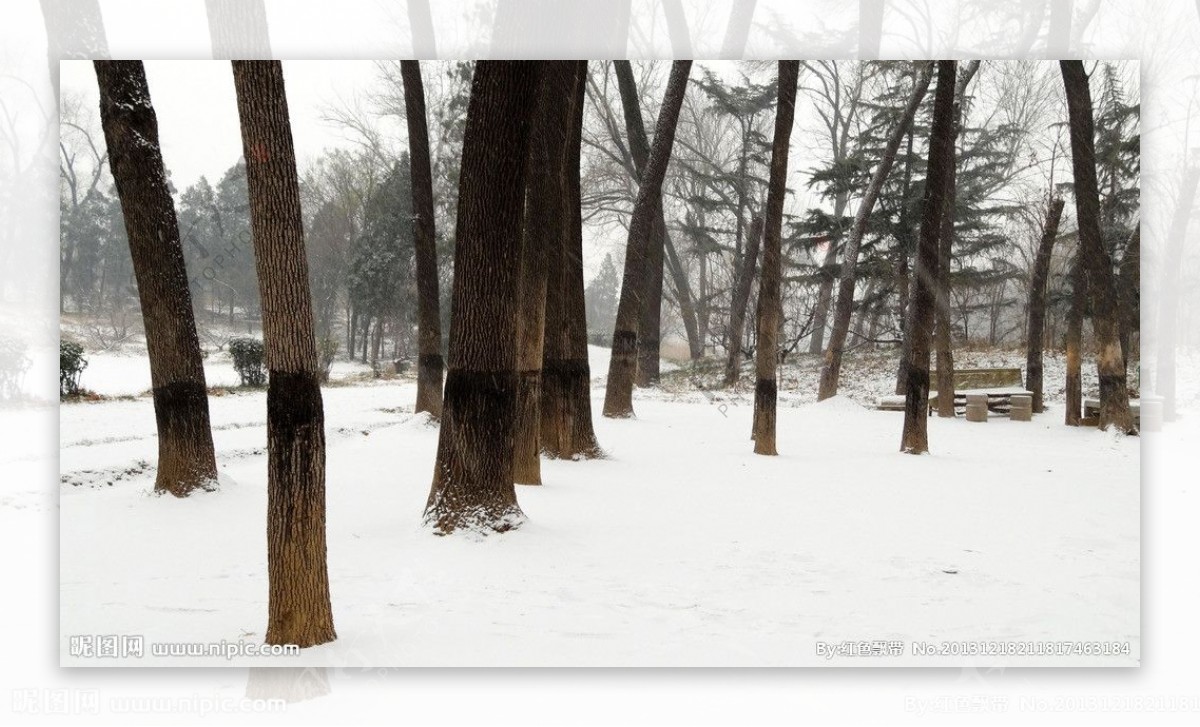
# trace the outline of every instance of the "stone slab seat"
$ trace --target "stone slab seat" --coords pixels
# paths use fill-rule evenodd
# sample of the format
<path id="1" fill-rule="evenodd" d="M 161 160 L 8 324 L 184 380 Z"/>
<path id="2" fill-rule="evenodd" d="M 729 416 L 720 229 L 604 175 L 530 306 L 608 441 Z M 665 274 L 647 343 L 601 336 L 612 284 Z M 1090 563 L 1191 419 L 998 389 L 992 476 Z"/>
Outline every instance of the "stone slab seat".
<path id="1" fill-rule="evenodd" d="M 1010 404 L 1010 397 L 1015 394 L 1033 394 L 1024 388 L 1021 367 L 991 368 L 956 369 L 953 374 L 956 412 L 965 410 L 967 394 L 986 394 L 988 398 L 988 407 L 990 411 L 1007 414 Z M 876 408 L 880 410 L 904 411 L 905 395 L 891 395 L 879 398 Z M 930 392 L 931 410 L 935 409 L 937 372 L 933 370 L 930 375 L 931 390 Z"/>

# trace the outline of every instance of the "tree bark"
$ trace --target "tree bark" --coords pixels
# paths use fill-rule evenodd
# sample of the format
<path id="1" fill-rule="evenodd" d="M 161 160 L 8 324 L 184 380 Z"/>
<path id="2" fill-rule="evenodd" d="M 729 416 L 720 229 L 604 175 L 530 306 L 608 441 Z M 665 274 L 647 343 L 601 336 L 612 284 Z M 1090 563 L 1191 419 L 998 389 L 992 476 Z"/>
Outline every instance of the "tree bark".
<path id="1" fill-rule="evenodd" d="M 778 96 L 764 224 L 763 248 L 758 302 L 755 394 L 753 439 L 755 454 L 776 455 L 777 373 L 779 362 L 779 338 L 782 319 L 781 287 L 782 269 L 782 221 L 786 187 L 790 139 L 794 118 L 799 61 L 778 62 Z"/>
<path id="2" fill-rule="evenodd" d="M 911 349 L 911 338 L 907 334 L 907 318 L 911 294 L 911 282 L 910 265 L 915 249 L 909 216 L 910 206 L 906 201 L 901 208 L 896 239 L 897 254 L 896 273 L 896 280 L 898 296 L 897 309 L 901 339 L 901 350 L 898 362 L 896 383 L 894 393 L 898 395 L 903 394 L 907 381 L 907 370 Z M 905 200 L 909 200 L 912 171 L 913 147 L 913 133 L 911 128 L 907 138 L 907 150 L 902 195 Z"/>
<path id="3" fill-rule="evenodd" d="M 1163 398 L 1163 413 L 1165 421 L 1174 421 L 1176 417 L 1176 346 L 1178 319 L 1180 272 L 1198 184 L 1200 184 L 1200 166 L 1185 170 L 1176 205 L 1169 230 L 1161 276 L 1158 317 L 1155 328 L 1156 346 L 1154 387 L 1156 393 Z"/>
<path id="4" fill-rule="evenodd" d="M 1031 277 L 1028 308 L 1026 378 L 1026 389 L 1032 392 L 1032 412 L 1039 413 L 1044 412 L 1043 387 L 1043 350 L 1045 335 L 1046 301 L 1049 272 L 1053 249 L 1064 205 L 1063 198 L 1053 198 L 1050 204 L 1037 252 Z"/>
<path id="5" fill-rule="evenodd" d="M 844 250 L 833 324 L 825 354 L 818 395 L 820 401 L 837 394 L 844 348 L 850 325 L 856 279 L 856 269 L 860 247 L 872 210 L 894 161 L 900 145 L 913 121 L 917 110 L 929 86 L 931 75 L 930 66 L 926 63 L 923 68 L 913 68 L 918 74 L 915 78 L 913 91 L 898 123 L 893 129 L 856 214 L 854 224 Z"/>
<path id="6" fill-rule="evenodd" d="M 320 367 L 315 338 L 297 170 L 282 69 L 279 61 L 233 61 L 233 71 L 246 167 L 250 216 L 262 304 L 265 357 L 269 375 L 267 400 L 268 492 L 267 544 L 268 548 L 269 609 L 266 643 L 311 646 L 335 640 L 326 559 L 325 439 L 322 397 L 319 384 Z"/>
<path id="7" fill-rule="evenodd" d="M 732 386 L 740 380 L 743 336 L 747 309 L 763 234 L 763 220 L 761 216 L 755 216 L 750 224 L 746 247 L 741 261 L 737 268 L 731 299 L 729 329 L 729 342 L 724 379 L 724 386 Z"/>
<path id="8" fill-rule="evenodd" d="M 513 477 L 514 416 L 517 385 L 517 299 L 528 146 L 542 63 L 529 61 L 481 61 L 476 63 L 464 136 L 459 191 L 447 379 L 435 470 L 424 519 L 440 535 L 464 529 L 484 534 L 518 528 L 525 518 L 517 503 Z"/>
<path id="9" fill-rule="evenodd" d="M 545 64 L 532 124 L 527 171 L 524 224 L 519 278 L 516 427 L 514 437 L 514 480 L 516 484 L 540 485 L 540 401 L 548 279 L 547 259 L 551 251 L 565 248 L 570 229 L 567 219 L 567 155 L 574 109 L 578 63 L 573 61 L 552 61 Z"/>
<path id="10" fill-rule="evenodd" d="M 1097 366 L 1100 385 L 1099 428 L 1103 430 L 1111 426 L 1130 434 L 1136 433 L 1129 402 L 1124 361 L 1120 339 L 1120 309 L 1115 289 L 1112 261 L 1102 242 L 1100 227 L 1100 210 L 1094 144 L 1093 110 L 1088 80 L 1082 61 L 1059 61 L 1067 96 L 1074 179 L 1074 192 L 1081 250 L 1092 312 L 1093 328 L 1097 346 Z"/>
<path id="11" fill-rule="evenodd" d="M 638 330 L 641 313 L 641 294 L 644 289 L 646 252 L 655 219 L 661 215 L 661 189 L 671 154 L 678 118 L 692 61 L 674 61 L 656 127 L 650 156 L 642 177 L 630 225 L 621 291 L 612 341 L 612 350 L 603 413 L 607 417 L 628 417 L 633 415 L 632 396 L 636 365 Z"/>
<path id="12" fill-rule="evenodd" d="M 950 272 L 953 249 L 954 227 L 957 199 L 956 189 L 957 139 L 962 122 L 966 88 L 981 63 L 976 60 L 965 64 L 956 81 L 954 116 L 951 142 L 952 160 L 947 174 L 945 210 L 942 221 L 939 243 L 939 260 L 936 299 L 937 305 L 936 330 L 937 409 L 940 417 L 953 418 L 955 414 L 953 381 L 954 369 L 951 341 Z"/>
<path id="13" fill-rule="evenodd" d="M 149 360 L 158 440 L 158 463 L 154 492 L 184 497 L 198 489 L 215 490 L 218 484 L 204 371 L 174 203 L 167 184 L 159 142 L 157 119 L 151 101 L 143 65 L 140 61 L 94 61 L 99 86 L 101 120 L 117 194 L 120 200 L 140 301 Z"/>
<path id="14" fill-rule="evenodd" d="M 1134 349 L 1134 335 L 1140 333 L 1140 221 L 1135 223 L 1134 229 L 1126 243 L 1118 269 L 1116 284 L 1120 319 L 1120 340 L 1123 358 L 1123 367 L 1128 377 L 1131 355 Z"/>
<path id="15" fill-rule="evenodd" d="M 582 215 L 580 177 L 580 160 L 587 68 L 586 62 L 580 61 L 577 66 L 572 101 L 572 114 L 566 157 L 565 215 L 568 228 L 564 244 L 550 249 L 547 254 L 547 278 L 540 409 L 542 454 L 550 458 L 573 459 L 590 459 L 604 456 L 593 431 L 590 388 L 591 375 L 588 359 L 585 289 L 582 261 Z"/>
<path id="16" fill-rule="evenodd" d="M 1082 251 L 1077 248 L 1071 270 L 1072 289 L 1066 324 L 1065 342 L 1066 356 L 1065 387 L 1065 424 L 1069 426 L 1080 426 L 1082 413 L 1082 386 L 1081 371 L 1082 325 L 1087 305 L 1086 277 L 1082 260 Z"/>
<path id="17" fill-rule="evenodd" d="M 440 418 L 442 409 L 443 361 L 441 351 L 440 305 L 435 230 L 435 218 L 429 141 L 423 84 L 418 60 L 401 61 L 401 67 L 409 141 L 411 182 L 414 217 L 414 240 L 418 301 L 418 366 L 416 412 L 427 412 L 435 419 Z"/>
<path id="18" fill-rule="evenodd" d="M 942 216 L 945 212 L 946 178 L 953 163 L 954 88 L 956 73 L 956 61 L 937 61 L 937 82 L 930 136 L 926 186 L 907 329 L 911 344 L 905 395 L 905 414 L 902 435 L 901 451 L 912 454 L 923 454 L 929 452 L 927 431 L 930 382 L 929 378 L 931 330 L 936 313 L 935 286 L 938 264 L 938 245 Z"/>
<path id="19" fill-rule="evenodd" d="M 205 0 L 205 4 L 211 41 L 212 59 L 268 59 L 272 56 L 266 10 L 263 0 Z"/>
<path id="20" fill-rule="evenodd" d="M 663 281 L 664 251 L 669 259 L 669 266 L 692 358 L 700 358 L 695 311 L 689 283 L 669 238 L 664 213 L 660 204 L 648 246 L 646 260 L 647 272 L 642 315 L 639 323 L 637 385 L 642 387 L 655 385 L 660 378 L 661 308 Z M 630 152 L 639 184 L 650 156 L 650 145 L 647 138 L 636 85 L 630 62 L 626 60 L 618 60 L 614 63 Z"/>

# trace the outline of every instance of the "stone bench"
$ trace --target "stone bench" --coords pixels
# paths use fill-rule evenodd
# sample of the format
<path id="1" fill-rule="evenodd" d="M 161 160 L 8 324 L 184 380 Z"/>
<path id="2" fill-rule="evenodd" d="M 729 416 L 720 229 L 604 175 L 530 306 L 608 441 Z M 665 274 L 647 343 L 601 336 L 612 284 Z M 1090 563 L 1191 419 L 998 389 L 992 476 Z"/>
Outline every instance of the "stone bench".
<path id="1" fill-rule="evenodd" d="M 1011 405 L 1011 395 L 1033 395 L 1024 388 L 1021 369 L 1015 368 L 984 368 L 956 369 L 953 373 L 955 407 L 956 415 L 965 412 L 968 394 L 986 394 L 988 398 L 988 409 L 996 413 L 1007 414 Z M 905 395 L 893 395 L 879 398 L 876 409 L 891 411 L 903 411 L 905 407 Z M 936 409 L 936 396 L 937 374 L 936 370 L 930 373 L 930 414 Z"/>

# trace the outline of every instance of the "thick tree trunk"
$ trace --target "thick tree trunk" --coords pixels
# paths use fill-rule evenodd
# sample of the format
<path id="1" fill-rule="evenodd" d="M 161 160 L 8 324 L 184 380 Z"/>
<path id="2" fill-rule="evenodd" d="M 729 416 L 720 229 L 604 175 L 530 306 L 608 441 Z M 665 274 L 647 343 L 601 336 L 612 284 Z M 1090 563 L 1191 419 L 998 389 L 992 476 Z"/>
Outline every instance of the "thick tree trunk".
<path id="1" fill-rule="evenodd" d="M 902 435 L 901 452 L 919 454 L 929 452 L 927 431 L 930 381 L 930 343 L 936 310 L 935 291 L 938 263 L 938 243 L 945 206 L 946 178 L 954 161 L 953 141 L 955 61 L 937 61 L 937 82 L 930 136 L 928 170 L 907 330 L 911 345 L 905 393 L 905 414 Z"/>
<path id="2" fill-rule="evenodd" d="M 954 371 L 951 341 L 950 272 L 952 257 L 957 196 L 956 192 L 957 138 L 962 122 L 966 88 L 981 63 L 976 60 L 965 63 L 956 81 L 954 116 L 951 144 L 951 149 L 954 156 L 947 174 L 947 192 L 939 242 L 939 261 L 936 297 L 937 307 L 936 329 L 935 333 L 937 382 L 937 410 L 940 417 L 954 418 L 955 414 L 953 381 Z"/>
<path id="3" fill-rule="evenodd" d="M 141 61 L 94 61 L 100 92 L 100 113 L 115 186 L 121 204 L 140 301 L 149 360 L 157 428 L 158 456 L 155 491 L 183 497 L 197 489 L 216 490 L 217 476 L 204 371 L 174 203 L 167 184 L 158 137 L 158 125 Z"/>
<path id="4" fill-rule="evenodd" d="M 1081 376 L 1082 348 L 1082 326 L 1087 304 L 1086 279 L 1081 251 L 1077 249 L 1071 271 L 1072 290 L 1066 324 L 1065 342 L 1066 358 L 1065 385 L 1065 424 L 1069 426 L 1079 426 L 1082 414 L 1082 381 Z"/>
<path id="5" fill-rule="evenodd" d="M 443 361 L 441 353 L 441 337 L 435 221 L 430 154 L 423 84 L 418 60 L 401 61 L 409 142 L 412 197 L 415 220 L 413 225 L 418 299 L 418 366 L 416 412 L 427 412 L 434 418 L 440 418 L 442 406 Z"/>
<path id="6" fill-rule="evenodd" d="M 776 455 L 777 374 L 779 359 L 779 337 L 782 318 L 781 288 L 782 266 L 782 219 L 786 188 L 789 146 L 794 117 L 799 61 L 779 61 L 778 96 L 764 226 L 763 251 L 759 289 L 757 327 L 756 376 L 753 436 L 755 454 Z"/>
<path id="7" fill-rule="evenodd" d="M 316 347 L 296 162 L 281 64 L 277 61 L 233 61 L 233 69 L 249 193 L 249 208 L 262 306 L 265 355 L 269 376 L 267 402 L 268 486 L 267 545 L 268 549 L 269 609 L 266 643 L 311 646 L 335 640 L 326 559 L 325 440 L 322 396 L 319 385 L 320 365 Z"/>
<path id="8" fill-rule="evenodd" d="M 1183 177 L 1167 240 L 1161 277 L 1157 323 L 1155 327 L 1156 347 L 1154 385 L 1155 393 L 1163 398 L 1163 414 L 1166 421 L 1176 420 L 1176 350 L 1178 318 L 1180 274 L 1184 252 L 1187 248 L 1187 234 L 1200 177 L 1200 165 L 1186 170 Z"/>
<path id="9" fill-rule="evenodd" d="M 738 266 L 732 293 L 730 308 L 729 338 L 724 379 L 724 386 L 732 386 L 738 382 L 741 372 L 743 335 L 746 319 L 746 314 L 763 234 L 763 220 L 761 216 L 755 216 L 749 228 L 746 248 Z"/>
<path id="10" fill-rule="evenodd" d="M 692 61 L 674 61 L 655 131 L 651 153 L 642 177 L 630 225 L 621 291 L 612 341 L 612 350 L 603 413 L 607 417 L 628 417 L 633 415 L 632 395 L 636 366 L 638 327 L 641 315 L 641 294 L 645 286 L 646 251 L 656 218 L 661 215 L 661 189 L 671 154 L 678 118 Z"/>
<path id="11" fill-rule="evenodd" d="M 213 59 L 268 59 L 272 57 L 266 10 L 263 0 L 205 0 Z"/>
<path id="12" fill-rule="evenodd" d="M 1036 413 L 1044 412 L 1043 389 L 1043 351 L 1045 332 L 1047 286 L 1054 243 L 1065 202 L 1062 198 L 1053 198 L 1050 204 L 1034 263 L 1030 285 L 1028 309 L 1026 378 L 1026 389 L 1032 392 L 1032 410 Z"/>
<path id="13" fill-rule="evenodd" d="M 856 214 L 854 224 L 845 246 L 832 328 L 828 345 L 825 352 L 818 396 L 819 401 L 837 395 L 842 358 L 850 324 L 856 280 L 856 269 L 861 242 L 874 206 L 894 162 L 896 155 L 930 83 L 931 73 L 928 63 L 922 62 L 921 66 L 915 68 L 914 88 L 900 120 L 893 129 Z"/>
<path id="14" fill-rule="evenodd" d="M 554 251 L 560 256 L 570 234 L 566 206 L 568 194 L 566 189 L 569 139 L 574 111 L 576 79 L 579 63 L 572 61 L 553 61 L 545 64 L 532 126 L 527 167 L 524 229 L 522 239 L 518 305 L 517 402 L 514 441 L 514 480 L 517 484 L 540 485 L 540 401 L 548 279 L 547 258 Z"/>
<path id="15" fill-rule="evenodd" d="M 572 111 L 566 156 L 566 193 L 565 212 L 568 231 L 562 245 L 547 250 L 547 277 L 540 408 L 542 454 L 550 458 L 573 459 L 589 459 L 604 456 L 593 431 L 590 386 L 591 376 L 588 358 L 585 289 L 582 261 L 582 217 L 580 175 L 580 159 L 587 64 L 581 61 L 577 65 L 571 105 Z"/>
<path id="16" fill-rule="evenodd" d="M 517 503 L 513 477 L 514 416 L 517 385 L 517 301 L 527 157 L 533 112 L 543 63 L 527 61 L 479 61 L 475 66 L 463 145 L 457 222 L 448 367 L 436 466 L 424 519 L 439 535 L 465 528 L 483 534 L 518 528 L 525 518 Z"/>
<path id="17" fill-rule="evenodd" d="M 1097 366 L 1100 385 L 1099 428 L 1103 430 L 1111 426 L 1130 434 L 1137 433 L 1130 410 L 1124 362 L 1120 339 L 1120 308 L 1115 288 L 1112 261 L 1101 239 L 1099 197 L 1095 161 L 1093 111 L 1088 80 L 1082 61 L 1060 61 L 1067 96 L 1074 182 L 1074 192 L 1081 250 L 1092 312 L 1093 329 L 1097 347 Z"/>

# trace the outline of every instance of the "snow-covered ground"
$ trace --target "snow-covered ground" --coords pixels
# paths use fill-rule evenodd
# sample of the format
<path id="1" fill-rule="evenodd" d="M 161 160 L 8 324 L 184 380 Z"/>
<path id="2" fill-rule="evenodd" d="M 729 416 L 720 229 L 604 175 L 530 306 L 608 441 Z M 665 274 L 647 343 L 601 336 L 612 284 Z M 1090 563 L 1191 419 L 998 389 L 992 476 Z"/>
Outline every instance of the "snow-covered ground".
<path id="1" fill-rule="evenodd" d="M 420 523 L 433 465 L 438 430 L 411 412 L 416 389 L 410 380 L 366 381 L 323 390 L 328 432 L 328 548 L 337 641 L 292 657 L 217 659 L 130 658 L 124 664 L 387 665 L 791 665 L 1136 664 L 1139 659 L 1139 439 L 1065 427 L 1057 404 L 1030 423 L 930 419 L 931 456 L 914 457 L 898 453 L 902 414 L 869 410 L 854 401 L 890 392 L 890 369 L 882 362 L 848 363 L 846 395 L 817 404 L 804 389 L 789 393 L 808 374 L 803 364 L 785 371 L 777 459 L 752 455 L 750 397 L 746 393 L 701 391 L 682 371 L 668 375 L 664 387 L 635 393 L 636 419 L 613 421 L 599 416 L 608 351 L 592 349 L 595 424 L 606 460 L 543 463 L 544 487 L 519 487 L 518 498 L 530 521 L 517 531 L 481 540 L 433 537 Z M 210 400 L 222 480 L 221 490 L 183 500 L 153 497 L 154 417 L 149 397 L 61 406 L 61 661 L 73 665 L 115 662 L 70 656 L 70 635 L 143 634 L 148 642 L 262 642 L 266 618 L 265 505 L 265 392 L 233 392 Z M 1002 656 L 913 657 L 917 641 L 970 650 L 975 642 L 1128 642 L 1129 654 L 1031 659 Z M 905 641 L 903 657 L 823 657 L 817 645 L 847 641 Z M 110 385 L 101 378 L 86 385 L 104 393 Z"/>

